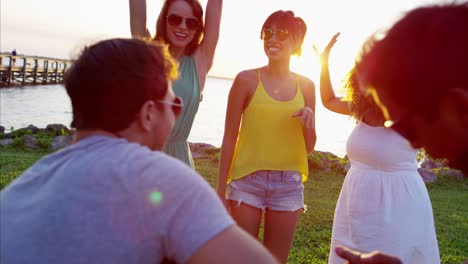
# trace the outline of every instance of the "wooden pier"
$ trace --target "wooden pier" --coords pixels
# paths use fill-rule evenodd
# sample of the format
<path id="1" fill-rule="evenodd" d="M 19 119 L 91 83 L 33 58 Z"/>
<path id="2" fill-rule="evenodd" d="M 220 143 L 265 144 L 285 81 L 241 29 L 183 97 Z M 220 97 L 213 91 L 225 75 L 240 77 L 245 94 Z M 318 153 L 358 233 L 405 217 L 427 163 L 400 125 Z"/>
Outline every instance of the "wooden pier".
<path id="1" fill-rule="evenodd" d="M 0 87 L 6 87 L 12 85 L 50 84 L 62 83 L 64 73 L 71 65 L 74 61 L 32 56 L 20 56 L 22 55 L 13 56 L 9 53 L 0 53 Z"/>

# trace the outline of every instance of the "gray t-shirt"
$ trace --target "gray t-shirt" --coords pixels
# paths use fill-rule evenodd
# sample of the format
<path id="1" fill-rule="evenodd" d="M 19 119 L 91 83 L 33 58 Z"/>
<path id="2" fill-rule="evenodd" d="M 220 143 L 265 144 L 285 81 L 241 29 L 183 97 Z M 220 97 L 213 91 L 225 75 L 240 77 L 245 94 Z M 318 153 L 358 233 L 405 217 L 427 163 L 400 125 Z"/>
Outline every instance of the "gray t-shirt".
<path id="1" fill-rule="evenodd" d="M 186 262 L 206 242 L 234 223 L 210 185 L 192 169 L 181 162 L 160 152 L 116 138 L 101 136 L 95 136 L 84 139 L 62 150 L 43 158 L 1 191 L 0 218 L 0 263 L 158 263 L 165 257 L 180 263 Z"/>

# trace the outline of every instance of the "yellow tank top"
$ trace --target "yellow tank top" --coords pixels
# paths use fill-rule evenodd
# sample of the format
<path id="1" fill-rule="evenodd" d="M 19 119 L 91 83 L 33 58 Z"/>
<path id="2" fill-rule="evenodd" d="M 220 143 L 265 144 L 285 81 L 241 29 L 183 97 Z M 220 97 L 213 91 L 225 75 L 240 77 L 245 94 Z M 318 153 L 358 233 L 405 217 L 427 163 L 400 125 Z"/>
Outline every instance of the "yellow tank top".
<path id="1" fill-rule="evenodd" d="M 283 171 L 288 170 L 297 171 L 301 173 L 303 182 L 307 180 L 308 172 L 308 167 L 306 146 L 303 133 L 303 127 L 299 117 L 292 117 L 293 114 L 304 106 L 304 100 L 298 80 L 297 83 L 296 95 L 292 100 L 286 101 L 278 101 L 269 96 L 265 90 L 260 78 L 260 71 L 258 71 L 258 84 L 249 104 L 244 110 L 238 139 L 234 152 L 228 178 L 228 182 L 241 178 L 259 170 L 279 170 Z"/>

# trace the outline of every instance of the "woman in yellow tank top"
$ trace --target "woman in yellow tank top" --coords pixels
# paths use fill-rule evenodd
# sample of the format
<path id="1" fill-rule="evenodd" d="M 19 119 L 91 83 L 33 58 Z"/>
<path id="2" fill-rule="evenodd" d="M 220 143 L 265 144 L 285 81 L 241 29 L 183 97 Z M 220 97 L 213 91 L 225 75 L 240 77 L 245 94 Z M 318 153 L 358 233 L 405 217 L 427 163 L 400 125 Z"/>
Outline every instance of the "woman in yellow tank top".
<path id="1" fill-rule="evenodd" d="M 260 68 L 243 71 L 236 76 L 229 95 L 221 154 L 217 191 L 238 224 L 253 236 L 258 237 L 262 214 L 265 213 L 264 244 L 282 263 L 286 263 L 300 213 L 304 209 L 303 190 L 303 183 L 308 177 L 307 154 L 313 150 L 316 141 L 314 111 L 315 107 L 315 88 L 313 82 L 307 78 L 290 71 L 290 59 L 292 55 L 300 55 L 302 43 L 306 32 L 306 26 L 303 20 L 290 11 L 277 11 L 269 16 L 262 27 L 261 38 L 264 42 L 264 51 L 268 58 L 268 64 Z"/>

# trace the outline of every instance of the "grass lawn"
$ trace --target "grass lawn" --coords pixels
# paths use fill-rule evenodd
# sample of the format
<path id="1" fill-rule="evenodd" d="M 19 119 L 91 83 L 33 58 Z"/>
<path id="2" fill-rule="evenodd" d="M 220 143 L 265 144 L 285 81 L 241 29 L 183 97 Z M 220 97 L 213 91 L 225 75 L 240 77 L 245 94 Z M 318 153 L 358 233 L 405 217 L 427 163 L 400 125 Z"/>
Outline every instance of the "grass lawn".
<path id="1" fill-rule="evenodd" d="M 334 209 L 344 177 L 333 172 L 316 171 L 311 173 L 311 177 L 305 186 L 305 202 L 308 208 L 306 213 L 302 214 L 288 263 L 326 263 L 329 250 Z M 438 181 L 427 185 L 431 199 L 434 213 L 437 235 L 442 263 L 461 263 L 468 259 L 468 180 L 457 180 L 440 176 Z M 5 186 L 47 152 L 5 148 L 0 148 L 0 189 Z M 217 162 L 215 158 L 200 158 L 195 160 L 197 170 L 213 187 L 216 183 L 217 171 Z"/>

